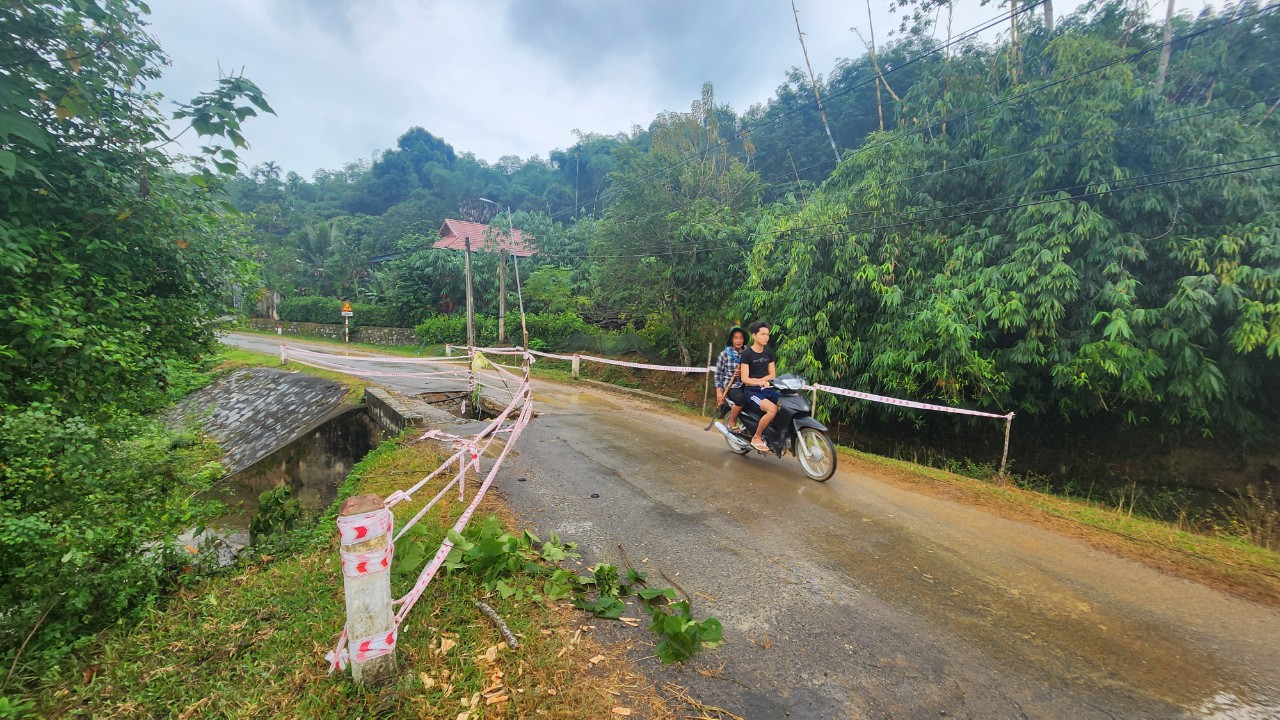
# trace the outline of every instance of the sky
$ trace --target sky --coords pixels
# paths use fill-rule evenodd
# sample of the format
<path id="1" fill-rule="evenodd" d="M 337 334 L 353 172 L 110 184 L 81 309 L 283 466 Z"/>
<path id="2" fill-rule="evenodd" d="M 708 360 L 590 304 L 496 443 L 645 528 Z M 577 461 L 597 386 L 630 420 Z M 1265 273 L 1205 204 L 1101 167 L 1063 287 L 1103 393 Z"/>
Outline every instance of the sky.
<path id="1" fill-rule="evenodd" d="M 505 155 L 542 156 L 575 143 L 574 130 L 608 135 L 647 125 L 660 111 L 687 110 L 707 80 L 714 84 L 717 100 L 743 112 L 752 104 L 768 102 L 792 66 L 805 67 L 789 0 L 151 0 L 150 31 L 173 61 L 155 88 L 174 101 L 186 100 L 215 85 L 219 74 L 243 73 L 264 91 L 277 115 L 250 119 L 243 130 L 252 147 L 240 155 L 249 166 L 268 161 L 309 178 L 318 169 L 338 170 L 352 160 L 371 160 L 415 125 L 492 164 Z M 825 77 L 841 58 L 859 58 L 866 50 L 853 27 L 869 38 L 867 5 L 847 0 L 795 0 L 813 71 Z M 996 3 L 980 6 L 980 0 L 956 0 L 952 28 L 956 35 L 1001 14 Z M 903 19 L 887 9 L 893 2 L 872 2 L 877 43 L 884 44 Z M 1060 17 L 1076 9 L 1082 0 L 1056 0 L 1055 12 Z"/>

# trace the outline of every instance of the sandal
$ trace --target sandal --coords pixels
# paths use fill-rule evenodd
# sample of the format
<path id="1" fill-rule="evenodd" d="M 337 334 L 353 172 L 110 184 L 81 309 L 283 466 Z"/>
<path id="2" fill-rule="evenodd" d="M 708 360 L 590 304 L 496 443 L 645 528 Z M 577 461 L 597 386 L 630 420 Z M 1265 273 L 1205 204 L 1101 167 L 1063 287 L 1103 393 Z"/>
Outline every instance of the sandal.
<path id="1" fill-rule="evenodd" d="M 751 444 L 753 448 L 760 452 L 768 452 L 769 448 L 767 444 L 762 440 L 753 440 Z"/>

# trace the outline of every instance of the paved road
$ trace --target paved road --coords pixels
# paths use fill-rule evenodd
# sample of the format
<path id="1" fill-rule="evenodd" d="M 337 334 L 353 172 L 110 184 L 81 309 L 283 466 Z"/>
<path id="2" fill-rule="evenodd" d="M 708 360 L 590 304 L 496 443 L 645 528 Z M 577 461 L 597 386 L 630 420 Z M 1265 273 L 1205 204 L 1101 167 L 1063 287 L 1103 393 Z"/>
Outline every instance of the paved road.
<path id="1" fill-rule="evenodd" d="M 540 533 L 552 530 L 582 545 L 585 560 L 623 563 L 618 544 L 656 580 L 660 568 L 694 598 L 696 615 L 715 615 L 725 625 L 726 645 L 701 657 L 695 667 L 661 671 L 641 651 L 636 658 L 658 678 L 672 678 L 705 702 L 754 718 L 1280 718 L 1280 613 L 1113 556 L 1054 533 L 842 469 L 825 485 L 805 479 L 794 459 L 733 456 L 717 434 L 701 432 L 701 424 L 632 398 L 575 386 L 538 382 L 534 396 L 538 414 L 500 479 L 502 495 Z"/>

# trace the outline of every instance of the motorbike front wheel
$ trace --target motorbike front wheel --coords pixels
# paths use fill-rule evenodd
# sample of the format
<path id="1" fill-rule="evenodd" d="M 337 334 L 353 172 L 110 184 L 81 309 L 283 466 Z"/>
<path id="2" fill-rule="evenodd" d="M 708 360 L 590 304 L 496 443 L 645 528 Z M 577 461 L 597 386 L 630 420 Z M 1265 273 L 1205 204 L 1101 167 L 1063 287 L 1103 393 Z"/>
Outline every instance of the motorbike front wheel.
<path id="1" fill-rule="evenodd" d="M 836 458 L 834 446 L 826 434 L 812 427 L 801 427 L 796 440 L 796 455 L 806 475 L 812 479 L 821 482 L 825 482 L 834 474 L 836 466 Z"/>

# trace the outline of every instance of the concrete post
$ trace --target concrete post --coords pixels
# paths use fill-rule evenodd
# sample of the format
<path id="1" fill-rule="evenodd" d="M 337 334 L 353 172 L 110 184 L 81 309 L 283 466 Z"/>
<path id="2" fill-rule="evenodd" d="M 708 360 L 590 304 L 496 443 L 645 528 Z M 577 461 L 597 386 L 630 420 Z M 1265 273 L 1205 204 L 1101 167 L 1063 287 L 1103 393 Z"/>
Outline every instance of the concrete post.
<path id="1" fill-rule="evenodd" d="M 571 374 L 574 380 L 579 379 L 580 375 L 580 356 L 576 354 L 572 357 Z"/>
<path id="2" fill-rule="evenodd" d="M 469 347 L 474 347 L 476 343 L 474 320 L 473 287 L 472 279 L 471 242 L 467 237 L 464 241 L 465 253 L 465 288 L 467 320 L 467 339 Z"/>
<path id="3" fill-rule="evenodd" d="M 347 622 L 346 627 L 353 678 L 357 685 L 379 686 L 393 682 L 397 666 L 394 652 L 363 660 L 356 654 L 356 644 L 363 638 L 384 637 L 395 630 L 395 625 L 390 584 L 390 568 L 373 568 L 362 574 L 349 575 L 343 572 L 344 590 Z M 392 542 L 390 534 L 376 530 L 366 533 L 361 539 L 343 537 L 340 551 L 343 555 L 380 553 Z M 375 494 L 365 494 L 345 499 L 340 509 L 340 520 L 382 510 L 384 506 L 383 499 Z"/>
<path id="4" fill-rule="evenodd" d="M 506 289 L 505 253 L 500 244 L 498 252 L 499 263 L 498 267 L 499 289 L 498 328 L 498 343 L 500 346 L 505 343 Z"/>

